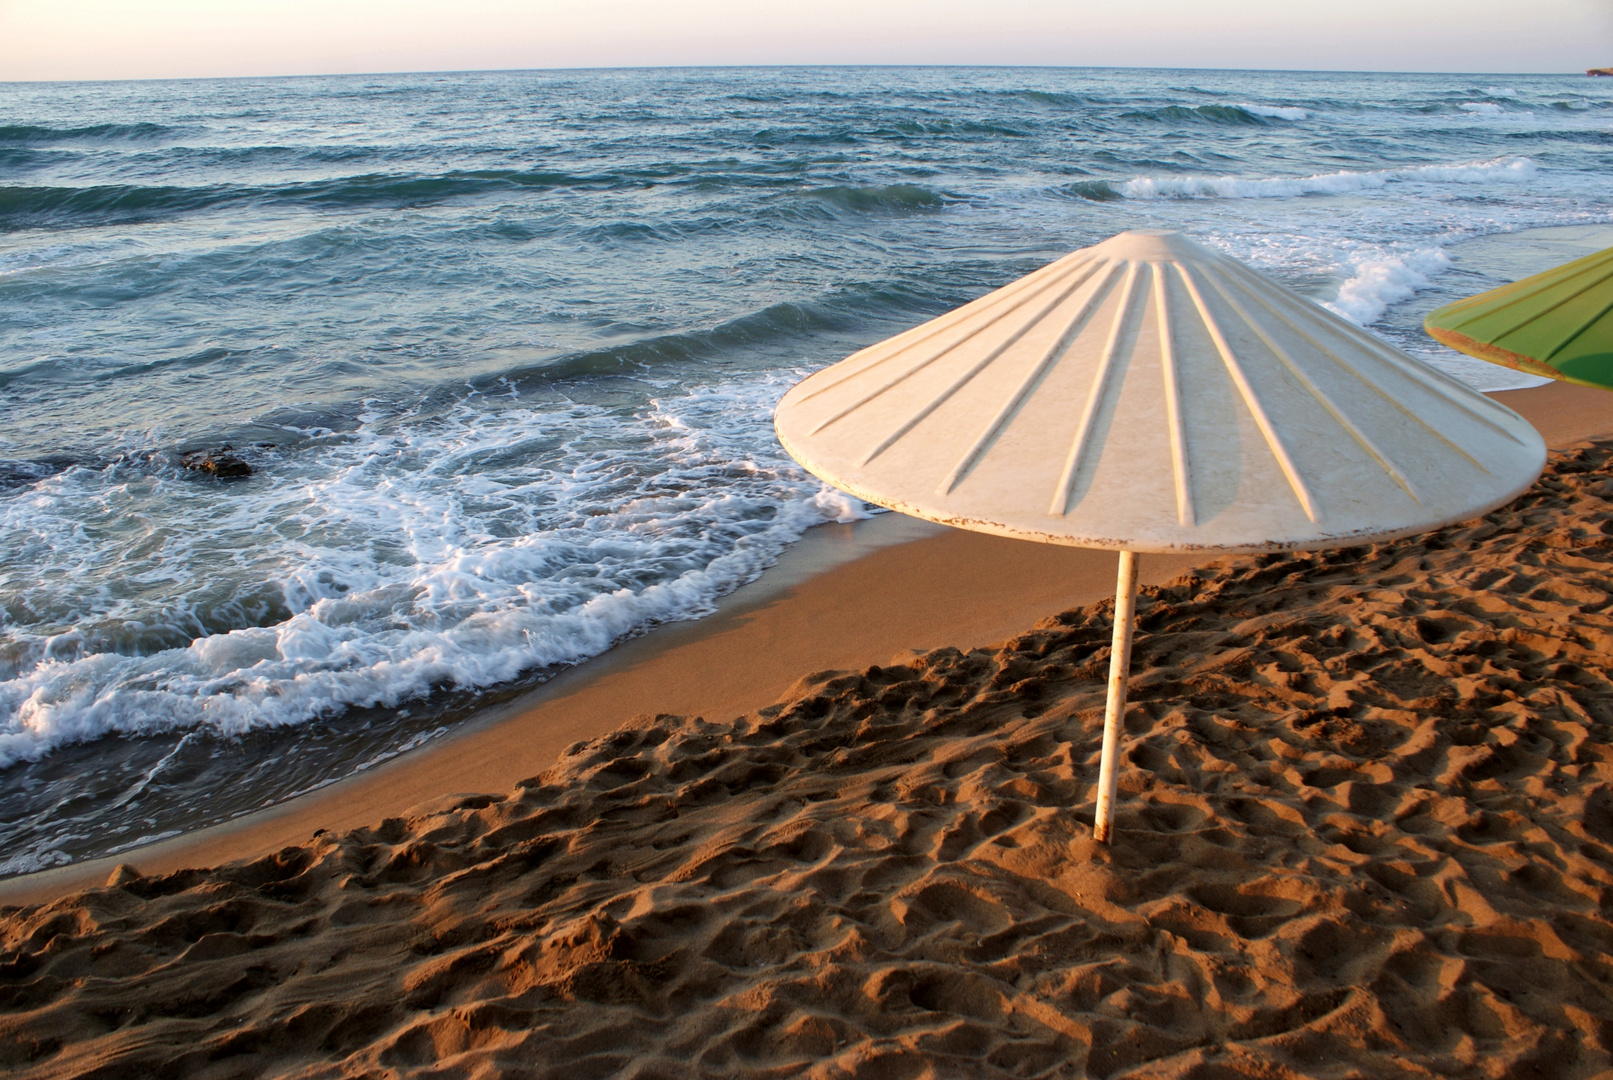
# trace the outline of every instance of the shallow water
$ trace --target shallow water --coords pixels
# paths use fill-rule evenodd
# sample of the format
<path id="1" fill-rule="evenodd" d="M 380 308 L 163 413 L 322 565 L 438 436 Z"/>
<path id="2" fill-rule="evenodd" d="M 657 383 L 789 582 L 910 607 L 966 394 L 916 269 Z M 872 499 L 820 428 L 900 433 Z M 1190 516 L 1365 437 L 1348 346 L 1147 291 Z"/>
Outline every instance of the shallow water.
<path id="1" fill-rule="evenodd" d="M 1453 263 L 1454 244 L 1516 229 L 1613 221 L 1613 88 L 1584 78 L 980 69 L 854 68 L 567 72 L 0 86 L 0 873 L 37 868 L 230 816 L 339 777 L 441 732 L 469 709 L 662 621 L 699 616 L 814 524 L 866 512 L 796 469 L 771 436 L 770 405 L 800 375 L 1126 227 L 1181 227 L 1481 386 L 1517 385 L 1510 372 L 1444 355 L 1418 331 L 1422 312 L 1500 281 L 1505 262 Z M 228 444 L 257 470 L 248 480 L 218 481 L 180 468 L 182 452 Z"/>

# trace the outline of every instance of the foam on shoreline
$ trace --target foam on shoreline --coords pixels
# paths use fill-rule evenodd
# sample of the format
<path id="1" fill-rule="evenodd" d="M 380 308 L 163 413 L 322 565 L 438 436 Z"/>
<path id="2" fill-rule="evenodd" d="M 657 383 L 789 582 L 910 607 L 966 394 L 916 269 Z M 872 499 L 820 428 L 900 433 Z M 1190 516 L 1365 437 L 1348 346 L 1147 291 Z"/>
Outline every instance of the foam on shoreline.
<path id="1" fill-rule="evenodd" d="M 1544 480 L 1512 506 L 1426 537 L 1343 551 L 1230 559 L 1143 591 L 1115 845 L 1090 840 L 1112 609 L 1104 602 L 1064 613 L 989 649 L 938 649 L 883 665 L 807 676 L 776 704 L 729 718 L 648 715 L 567 749 L 554 766 L 502 795 L 459 795 L 214 871 L 115 870 L 103 889 L 0 915 L 8 1066 L 22 1079 L 117 1067 L 147 1074 L 270 1068 L 311 1077 L 453 1069 L 655 1077 L 1025 1076 L 1067 1066 L 1096 1076 L 1330 1077 L 1342 1066 L 1364 1075 L 1613 1068 L 1604 955 L 1613 927 L 1600 897 L 1613 886 L 1613 716 L 1604 661 L 1613 626 L 1605 569 L 1613 562 L 1613 441 L 1555 453 Z"/>
<path id="2" fill-rule="evenodd" d="M 747 499 L 765 501 L 781 494 L 798 496 L 806 501 L 793 510 L 766 521 L 745 522 L 733 515 L 734 505 L 714 505 L 709 516 L 718 534 L 738 526 L 756 533 L 735 543 L 733 557 L 699 574 L 690 575 L 676 584 L 681 591 L 671 588 L 651 589 L 646 596 L 601 595 L 594 605 L 599 608 L 614 605 L 610 611 L 595 611 L 594 637 L 584 635 L 568 644 L 569 652 L 563 656 L 576 659 L 588 651 L 599 651 L 630 628 L 635 618 L 666 619 L 710 609 L 713 597 L 733 582 L 755 574 L 765 562 L 811 522 L 831 513 L 846 514 L 848 506 L 832 503 L 826 506 L 811 505 L 806 487 L 797 491 L 790 486 L 793 481 L 781 471 L 769 476 L 770 463 L 764 462 L 742 481 L 749 485 Z M 1470 241 L 1448 248 L 1458 265 L 1475 267 L 1487 273 L 1503 270 L 1510 254 L 1514 264 L 1525 249 L 1529 260 L 1565 261 L 1586 245 L 1613 241 L 1613 226 L 1590 226 L 1531 231 Z M 413 736 L 392 740 L 377 750 L 354 758 L 340 770 L 332 774 L 310 775 L 301 782 L 279 793 L 281 799 L 292 793 L 327 786 L 337 777 L 370 771 L 384 761 L 402 754 L 412 757 L 433 752 L 427 745 L 457 730 L 431 719 L 429 706 L 412 723 L 416 725 Z M 711 444 L 712 439 L 721 437 L 722 431 L 713 432 L 722 415 L 722 401 L 668 403 L 661 416 L 675 439 L 683 439 L 688 445 L 685 464 L 696 472 L 704 459 L 716 460 L 722 457 L 721 447 Z M 427 520 L 432 504 L 429 500 L 417 500 L 427 544 L 460 544 L 465 557 L 452 560 L 436 560 L 447 570 L 438 586 L 447 591 L 468 587 L 472 596 L 487 595 L 489 590 L 503 587 L 501 574 L 496 569 L 477 564 L 474 538 L 457 540 L 441 535 L 442 530 Z M 14 844 L 4 867 L 11 873 L 32 871 L 69 861 L 70 857 L 51 833 Z M 506 651 L 501 661 L 497 655 L 490 659 L 518 667 L 530 661 L 539 647 L 550 649 L 542 655 L 551 660 L 563 659 L 554 642 L 540 633 L 535 637 L 529 634 Z M 1374 287 L 1409 289 L 1415 284 L 1397 280 L 1392 268 L 1376 275 L 1373 263 L 1364 262 L 1357 275 L 1364 283 L 1369 276 L 1378 284 L 1372 288 L 1363 287 L 1357 299 L 1364 304 L 1381 302 L 1385 295 Z M 126 850 L 173 833 L 174 824 L 142 825 L 137 821 L 133 827 L 97 850 L 104 851 L 110 846 Z M 510 431 L 494 425 L 478 432 L 464 431 L 465 440 L 459 455 L 468 461 L 488 452 L 489 447 L 506 441 Z M 413 685 L 436 669 L 395 663 L 382 656 L 390 683 L 390 693 L 401 697 Z M 166 769 L 184 770 L 189 767 L 175 752 L 130 776 L 132 797 L 136 797 Z M 321 611 L 355 605 L 364 598 L 347 593 L 338 595 L 327 588 L 331 595 L 316 597 L 310 592 L 310 603 Z M 380 433 L 355 442 L 352 452 L 356 460 L 373 458 L 389 445 Z M 203 639 L 196 647 L 205 652 L 227 653 L 233 640 L 251 634 L 225 634 Z M 327 681 L 342 681 L 358 685 L 363 674 L 362 665 L 350 663 L 346 668 L 338 668 L 326 673 Z M 633 498 L 621 496 L 618 517 L 589 518 L 594 522 L 603 521 L 608 528 L 625 521 L 630 532 Z M 522 545 L 495 541 L 482 548 L 502 558 L 519 556 Z M 29 736 L 41 745 L 54 739 L 72 736 L 70 731 L 52 729 L 47 724 Z M 494 678 L 501 672 L 484 664 L 477 679 L 456 667 L 450 674 L 455 678 L 465 678 L 475 682 Z M 255 795 L 249 802 L 230 808 L 222 817 L 231 817 L 263 805 L 264 797 Z M 362 496 L 345 500 L 352 504 L 345 513 L 363 515 L 369 504 Z M 356 624 L 336 618 L 335 623 L 347 628 L 343 631 L 350 634 L 365 630 L 362 619 Z M 286 709 L 307 706 L 312 699 L 306 694 L 302 698 L 279 703 Z M 649 602 L 664 594 L 679 603 L 654 609 Z M 225 696 L 237 695 L 239 691 L 230 689 L 228 678 L 213 679 Z M 446 476 L 437 478 L 451 490 L 457 482 L 454 469 L 446 469 Z M 1464 358 L 1448 353 L 1442 358 L 1447 365 L 1467 362 Z M 315 592 L 319 588 L 318 575 L 311 570 L 305 575 Z M 867 662 L 882 661 L 890 652 L 876 650 Z M 453 637 L 452 627 L 438 627 L 437 631 L 447 638 Z M 1489 375 L 1491 366 L 1474 361 L 1481 374 Z M 528 427 L 541 428 L 544 420 L 540 417 L 528 422 Z M 437 656 L 437 662 L 451 665 L 453 655 Z M 791 559 L 786 563 L 798 567 L 805 565 L 801 560 Z M 377 582 L 376 594 L 385 593 L 384 582 Z M 182 835 L 174 844 L 182 850 L 186 841 Z M 776 680 L 778 689 L 782 689 L 791 679 Z M 646 699 L 644 707 L 654 710 L 660 707 Z M 517 617 L 518 611 L 503 611 L 503 617 Z M 774 580 L 776 574 L 770 570 L 762 581 Z M 474 728 L 478 722 L 473 720 L 461 727 Z M 177 721 L 171 714 L 165 722 L 171 724 Z M 1495 369 L 1500 375 L 1509 376 L 1513 373 Z M 487 619 L 476 622 L 485 630 Z M 942 639 L 929 639 L 932 644 L 940 644 Z M 896 597 L 893 602 L 904 602 L 906 598 Z M 1106 585 L 1100 581 L 1099 596 Z M 171 688 L 170 696 L 177 694 L 177 688 Z M 437 564 L 425 563 L 425 570 Z M 459 602 L 466 602 L 466 596 L 459 596 Z M 1347 288 L 1341 291 L 1341 299 L 1348 292 Z M 987 640 L 976 636 L 975 642 Z M 725 524 L 723 514 L 730 515 Z M 186 827 L 196 828 L 194 821 Z"/>

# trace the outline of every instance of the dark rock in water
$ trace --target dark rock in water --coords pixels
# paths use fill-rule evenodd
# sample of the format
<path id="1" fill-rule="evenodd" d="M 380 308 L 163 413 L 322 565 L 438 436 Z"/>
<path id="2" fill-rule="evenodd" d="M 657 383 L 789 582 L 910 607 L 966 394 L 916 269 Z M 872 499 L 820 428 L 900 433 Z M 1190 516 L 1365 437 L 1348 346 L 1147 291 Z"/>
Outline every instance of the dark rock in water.
<path id="1" fill-rule="evenodd" d="M 27 486 L 79 464 L 85 463 L 75 458 L 63 456 L 49 456 L 30 460 L 0 459 L 0 491 Z"/>
<path id="2" fill-rule="evenodd" d="M 228 452 L 232 448 L 227 445 L 214 450 L 189 452 L 183 455 L 180 462 L 185 468 L 210 474 L 219 478 L 233 478 L 249 476 L 253 473 L 252 467 L 244 461 Z"/>
<path id="3" fill-rule="evenodd" d="M 252 474 L 253 470 L 247 463 L 231 455 L 225 454 L 214 458 L 210 457 L 203 462 L 201 469 L 221 478 L 248 476 Z"/>

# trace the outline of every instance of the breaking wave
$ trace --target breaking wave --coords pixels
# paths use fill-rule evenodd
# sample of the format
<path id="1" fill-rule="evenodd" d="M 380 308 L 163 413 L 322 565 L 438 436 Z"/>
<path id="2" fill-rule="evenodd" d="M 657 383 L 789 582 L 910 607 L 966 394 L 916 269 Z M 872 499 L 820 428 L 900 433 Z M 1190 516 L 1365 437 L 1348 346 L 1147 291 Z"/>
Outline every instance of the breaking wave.
<path id="1" fill-rule="evenodd" d="M 1309 117 L 1309 112 L 1304 108 L 1285 106 L 1266 106 L 1244 103 L 1235 107 L 1257 116 L 1294 122 L 1304 120 Z"/>
<path id="2" fill-rule="evenodd" d="M 1356 172 L 1346 171 L 1291 178 L 1249 178 L 1230 176 L 1139 177 L 1115 186 L 1117 192 L 1127 198 L 1279 198 L 1314 195 L 1343 195 L 1384 188 L 1392 183 L 1465 184 L 1527 183 L 1539 171 L 1534 161 L 1526 157 L 1510 157 L 1458 165 L 1435 165 Z"/>
<path id="3" fill-rule="evenodd" d="M 1353 261 L 1349 268 L 1349 275 L 1341 285 L 1335 299 L 1323 305 L 1362 327 L 1375 322 L 1392 306 L 1410 298 L 1430 285 L 1433 277 L 1451 266 L 1450 257 L 1442 248 L 1424 247 L 1396 254 L 1364 257 Z"/>
<path id="4" fill-rule="evenodd" d="M 301 466 L 276 469 L 226 492 L 182 477 L 141 478 L 117 467 L 69 469 L 34 483 L 26 498 L 0 502 L 0 539 L 36 575 L 8 605 L 29 615 L 29 626 L 9 622 L 0 643 L 0 767 L 102 736 L 203 728 L 224 735 L 291 725 L 354 707 L 393 706 L 441 688 L 475 688 L 510 682 L 526 671 L 578 662 L 647 625 L 705 614 L 718 596 L 755 577 L 812 524 L 864 517 L 863 505 L 806 475 L 756 430 L 770 427 L 771 404 L 799 375 L 783 372 L 744 384 L 705 388 L 655 402 L 630 421 L 605 407 L 457 409 L 434 419 L 367 415 L 352 433 L 314 437 Z M 174 523 L 155 550 L 143 537 L 127 546 L 88 538 L 131 511 L 132 492 L 155 487 Z M 172 595 L 158 607 L 79 590 L 77 582 L 110 559 L 122 559 L 126 576 L 157 575 Z M 228 562 L 238 583 L 221 591 L 214 556 L 256 545 Z"/>

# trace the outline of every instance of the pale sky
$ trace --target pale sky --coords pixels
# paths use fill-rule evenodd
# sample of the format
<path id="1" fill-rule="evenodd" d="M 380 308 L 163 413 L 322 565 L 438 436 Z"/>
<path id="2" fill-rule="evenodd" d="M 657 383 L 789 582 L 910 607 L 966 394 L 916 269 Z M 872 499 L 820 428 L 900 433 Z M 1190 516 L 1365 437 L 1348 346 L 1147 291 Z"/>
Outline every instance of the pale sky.
<path id="1" fill-rule="evenodd" d="M 956 0 L 353 0 L 0 0 L 0 80 L 105 79 L 579 67 L 764 64 L 992 64 L 1492 72 L 1573 72 L 1613 64 L 1613 0 Z"/>

